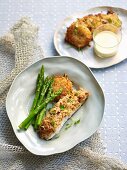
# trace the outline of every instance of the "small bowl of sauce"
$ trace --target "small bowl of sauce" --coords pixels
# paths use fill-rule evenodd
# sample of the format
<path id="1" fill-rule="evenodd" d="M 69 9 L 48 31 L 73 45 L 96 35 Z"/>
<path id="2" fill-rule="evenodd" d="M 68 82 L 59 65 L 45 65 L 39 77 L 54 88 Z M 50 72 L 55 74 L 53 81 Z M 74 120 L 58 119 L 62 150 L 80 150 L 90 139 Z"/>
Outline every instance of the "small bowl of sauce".
<path id="1" fill-rule="evenodd" d="M 103 58 L 112 57 L 116 55 L 118 51 L 119 45 L 121 41 L 122 36 L 121 31 L 120 29 L 111 24 L 104 24 L 100 26 L 94 30 L 93 34 L 94 50 L 95 54 L 99 57 Z"/>

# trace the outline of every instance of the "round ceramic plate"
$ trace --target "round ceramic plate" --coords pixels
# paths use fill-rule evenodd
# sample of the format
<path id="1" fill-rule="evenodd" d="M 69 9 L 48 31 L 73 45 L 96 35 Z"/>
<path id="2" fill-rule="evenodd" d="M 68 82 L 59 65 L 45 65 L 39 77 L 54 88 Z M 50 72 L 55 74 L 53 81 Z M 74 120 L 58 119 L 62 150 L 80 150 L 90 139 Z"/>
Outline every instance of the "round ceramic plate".
<path id="1" fill-rule="evenodd" d="M 14 80 L 8 93 L 6 101 L 6 105 L 7 113 L 13 128 L 15 134 L 21 143 L 31 152 L 37 155 L 48 155 L 62 152 L 66 151 L 70 149 L 82 141 L 83 141 L 92 135 L 97 129 L 101 123 L 104 111 L 104 106 L 105 104 L 103 91 L 97 81 L 88 67 L 79 61 L 73 58 L 67 57 L 53 57 L 51 58 L 46 58 L 39 61 L 29 67 L 19 74 Z M 84 88 L 85 88 L 90 92 L 90 96 L 86 102 L 73 116 L 74 120 L 80 119 L 80 123 L 75 126 L 73 126 L 67 130 L 65 130 L 65 124 L 59 134 L 59 138 L 54 139 L 47 141 L 40 139 L 31 125 L 27 131 L 18 131 L 18 125 L 27 117 L 34 95 L 35 88 L 36 84 L 36 79 L 40 68 L 43 63 L 45 70 L 45 76 L 55 74 L 62 74 L 66 73 L 72 81 Z"/>
<path id="2" fill-rule="evenodd" d="M 71 16 L 67 17 L 58 28 L 55 33 L 54 38 L 54 44 L 57 51 L 61 56 L 65 56 L 65 55 L 73 57 L 81 61 L 87 65 L 88 67 L 95 68 L 102 68 L 111 66 L 116 64 L 122 61 L 126 58 L 127 58 L 126 50 L 127 38 L 127 10 L 119 8 L 109 7 L 105 6 L 107 7 L 98 7 L 92 8 L 84 12 L 76 13 Z M 89 14 L 96 14 L 102 12 L 102 13 L 106 13 L 106 12 L 111 9 L 118 14 L 119 17 L 122 22 L 122 40 L 119 47 L 119 51 L 118 51 L 117 55 L 111 58 L 103 59 L 100 58 L 95 56 L 95 55 L 93 52 L 93 42 L 91 42 L 91 47 L 86 47 L 84 48 L 80 51 L 77 50 L 72 46 L 66 42 L 65 41 L 65 35 L 67 28 L 68 27 L 77 19 Z"/>

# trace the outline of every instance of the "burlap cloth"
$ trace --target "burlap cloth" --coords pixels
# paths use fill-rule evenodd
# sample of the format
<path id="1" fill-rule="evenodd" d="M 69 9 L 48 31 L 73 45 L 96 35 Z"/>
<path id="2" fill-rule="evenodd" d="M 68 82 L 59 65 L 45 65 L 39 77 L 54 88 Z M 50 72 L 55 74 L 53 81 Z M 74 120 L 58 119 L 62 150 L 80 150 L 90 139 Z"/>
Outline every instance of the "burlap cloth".
<path id="1" fill-rule="evenodd" d="M 99 131 L 97 132 L 91 137 L 78 145 L 72 149 L 64 153 L 59 154 L 50 156 L 38 156 L 34 155 L 27 151 L 17 139 L 13 131 L 10 123 L 6 113 L 5 102 L 6 95 L 11 84 L 14 78 L 19 72 L 32 63 L 44 57 L 43 52 L 37 42 L 38 29 L 37 26 L 32 23 L 29 18 L 23 18 L 15 24 L 6 35 L 0 38 L 0 170 L 8 170 L 6 169 L 13 170 L 28 169 L 33 170 L 37 169 L 52 170 L 80 170 L 78 169 L 87 170 L 123 170 L 127 169 L 127 166 L 119 160 L 107 156 L 104 151 L 104 147 L 101 140 Z"/>

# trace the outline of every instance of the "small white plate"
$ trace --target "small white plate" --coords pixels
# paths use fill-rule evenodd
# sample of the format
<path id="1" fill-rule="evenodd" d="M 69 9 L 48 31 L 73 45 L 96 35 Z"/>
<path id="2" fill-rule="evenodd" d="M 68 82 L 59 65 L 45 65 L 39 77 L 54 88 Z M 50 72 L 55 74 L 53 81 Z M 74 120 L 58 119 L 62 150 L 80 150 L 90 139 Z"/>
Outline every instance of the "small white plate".
<path id="1" fill-rule="evenodd" d="M 66 151 L 70 149 L 76 145 L 80 142 L 83 141 L 92 135 L 97 129 L 101 123 L 104 111 L 104 107 L 105 103 L 103 91 L 95 78 L 89 68 L 79 61 L 73 58 L 67 57 L 53 57 L 49 58 L 45 58 L 35 63 L 26 69 L 17 76 L 13 82 L 7 96 L 6 105 L 7 113 L 13 128 L 15 134 L 19 140 L 28 150 L 34 154 L 39 155 L 49 155 Z M 18 125 L 27 117 L 34 95 L 35 88 L 36 84 L 36 79 L 40 68 L 43 63 L 45 70 L 45 76 L 55 74 L 61 74 L 66 73 L 72 81 L 84 88 L 85 88 L 89 91 L 91 95 L 83 106 L 74 114 L 73 118 L 77 120 L 79 118 L 81 122 L 75 126 L 73 126 L 67 130 L 65 130 L 65 125 L 62 129 L 60 133 L 60 138 L 54 139 L 47 141 L 40 139 L 34 130 L 32 126 L 26 131 L 18 131 Z"/>
<path id="2" fill-rule="evenodd" d="M 76 13 L 71 16 L 67 17 L 57 29 L 54 35 L 54 44 L 57 51 L 61 56 L 70 56 L 75 58 L 81 61 L 87 65 L 88 67 L 95 68 L 103 68 L 111 66 L 116 64 L 122 61 L 127 58 L 126 50 L 127 48 L 127 10 L 119 8 L 111 7 L 103 6 L 105 7 L 98 7 L 92 8 L 84 12 Z M 122 22 L 122 40 L 119 47 L 119 50 L 116 56 L 112 57 L 113 58 L 102 59 L 98 57 L 97 58 L 93 52 L 93 42 L 91 42 L 91 47 L 86 47 L 84 48 L 80 51 L 77 50 L 72 46 L 66 42 L 65 41 L 65 35 L 67 28 L 68 27 L 78 18 L 80 18 L 89 14 L 96 14 L 102 12 L 106 13 L 106 12 L 111 9 L 118 14 L 120 19 Z"/>

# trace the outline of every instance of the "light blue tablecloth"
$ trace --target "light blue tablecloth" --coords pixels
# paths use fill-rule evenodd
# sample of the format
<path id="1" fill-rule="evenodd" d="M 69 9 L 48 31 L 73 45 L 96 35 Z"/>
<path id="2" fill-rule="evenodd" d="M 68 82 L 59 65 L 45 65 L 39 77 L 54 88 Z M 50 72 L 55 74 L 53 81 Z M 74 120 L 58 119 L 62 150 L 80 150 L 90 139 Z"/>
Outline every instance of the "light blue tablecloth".
<path id="1" fill-rule="evenodd" d="M 8 29 L 22 16 L 30 16 L 37 24 L 40 28 L 39 35 L 39 39 L 42 46 L 44 50 L 46 56 L 58 55 L 54 47 L 53 42 L 53 38 L 54 32 L 58 24 L 66 17 L 74 12 L 83 11 L 89 8 L 96 6 L 111 6 L 127 8 L 127 1 L 123 0 L 117 1 L 119 0 L 93 0 L 95 1 L 89 0 L 28 0 L 0 0 L 0 36 L 7 32 Z M 123 61 L 123 62 L 115 66 L 106 69 L 102 69 L 94 70 L 93 71 L 96 77 L 102 86 L 104 90 L 106 98 L 106 106 L 105 113 L 103 121 L 101 125 L 102 137 L 107 148 L 107 153 L 117 156 L 127 163 L 127 61 Z"/>

